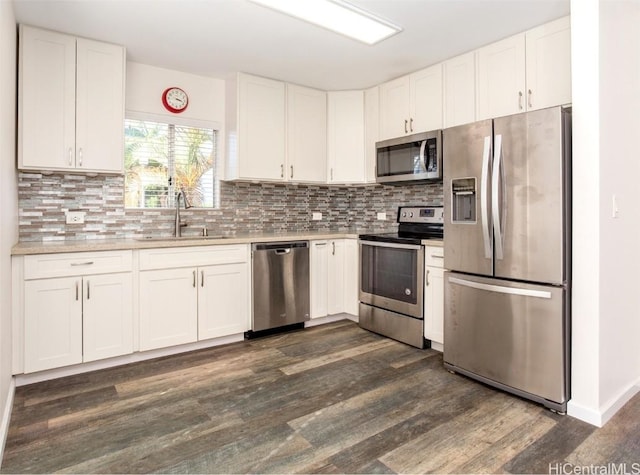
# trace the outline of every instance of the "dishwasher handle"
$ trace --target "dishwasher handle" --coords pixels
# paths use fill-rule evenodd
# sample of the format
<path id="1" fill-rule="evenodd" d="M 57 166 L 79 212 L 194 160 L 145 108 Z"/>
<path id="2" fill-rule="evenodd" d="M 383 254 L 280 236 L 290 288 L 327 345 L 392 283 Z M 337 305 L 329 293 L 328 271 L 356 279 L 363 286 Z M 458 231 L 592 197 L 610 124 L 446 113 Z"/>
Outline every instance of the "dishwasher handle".
<path id="1" fill-rule="evenodd" d="M 289 253 L 292 249 L 301 248 L 309 248 L 309 241 L 292 241 L 290 242 L 284 242 L 262 243 L 252 243 L 252 251 L 276 251 L 276 254 L 285 254 Z"/>

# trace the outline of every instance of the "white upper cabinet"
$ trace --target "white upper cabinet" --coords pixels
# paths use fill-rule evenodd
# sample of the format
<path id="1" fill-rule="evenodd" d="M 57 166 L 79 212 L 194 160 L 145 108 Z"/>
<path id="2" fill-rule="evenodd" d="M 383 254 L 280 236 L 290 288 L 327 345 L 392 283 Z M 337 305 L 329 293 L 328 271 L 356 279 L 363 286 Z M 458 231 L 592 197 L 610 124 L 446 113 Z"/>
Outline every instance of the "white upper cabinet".
<path id="1" fill-rule="evenodd" d="M 377 160 L 376 147 L 376 143 L 379 139 L 379 88 L 377 86 L 364 91 L 365 119 L 365 179 L 367 183 L 372 183 L 376 181 L 376 164 Z"/>
<path id="2" fill-rule="evenodd" d="M 19 91 L 18 164 L 21 169 L 78 171 L 86 172 L 123 173 L 124 86 L 125 52 L 123 47 L 74 37 L 54 32 L 20 25 L 19 77 Z"/>
<path id="3" fill-rule="evenodd" d="M 328 92 L 328 145 L 327 149 L 328 155 L 328 183 L 365 183 L 365 135 L 364 112 L 364 91 L 359 91 Z"/>
<path id="4" fill-rule="evenodd" d="M 274 80 L 238 73 L 236 80 L 228 84 L 227 97 L 227 127 L 229 135 L 227 143 L 228 150 L 226 171 L 228 179 L 237 179 L 283 181 L 285 176 L 285 84 Z"/>
<path id="5" fill-rule="evenodd" d="M 570 21 L 569 17 L 565 17 L 482 48 L 478 50 L 478 72 L 477 77 L 478 91 L 478 120 L 570 103 L 571 99 L 571 68 Z"/>
<path id="6" fill-rule="evenodd" d="M 439 64 L 380 85 L 380 136 L 381 140 L 442 128 L 442 65 Z"/>
<path id="7" fill-rule="evenodd" d="M 527 106 L 528 110 L 540 109 L 571 102 L 571 48 L 570 17 L 564 17 L 526 32 L 526 64 Z"/>
<path id="8" fill-rule="evenodd" d="M 476 99 L 476 83 L 475 76 L 476 72 L 475 61 L 476 52 L 471 52 L 443 62 L 443 69 L 444 96 L 443 101 L 443 127 L 450 127 L 467 123 L 471 123 L 475 121 Z"/>
<path id="9" fill-rule="evenodd" d="M 299 182 L 326 183 L 327 177 L 327 92 L 290 84 L 287 84 L 287 130 L 287 180 Z"/>
<path id="10" fill-rule="evenodd" d="M 478 120 L 508 115 L 525 111 L 525 34 L 519 34 L 478 49 Z"/>

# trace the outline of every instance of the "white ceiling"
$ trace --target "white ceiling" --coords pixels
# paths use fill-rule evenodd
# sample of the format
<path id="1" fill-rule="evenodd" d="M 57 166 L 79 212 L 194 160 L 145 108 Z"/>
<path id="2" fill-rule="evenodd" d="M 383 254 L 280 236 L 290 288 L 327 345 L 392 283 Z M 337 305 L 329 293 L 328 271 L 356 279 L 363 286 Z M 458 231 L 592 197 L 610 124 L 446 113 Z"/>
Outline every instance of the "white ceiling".
<path id="1" fill-rule="evenodd" d="M 75 35 L 126 45 L 127 60 L 201 75 L 223 78 L 236 70 L 327 90 L 359 89 L 369 87 L 430 65 L 570 13 L 570 0 L 350 0 L 354 4 L 403 27 L 403 32 L 373 46 L 368 46 L 321 28 L 243 0 L 13 0 L 17 22 L 65 32 Z"/>

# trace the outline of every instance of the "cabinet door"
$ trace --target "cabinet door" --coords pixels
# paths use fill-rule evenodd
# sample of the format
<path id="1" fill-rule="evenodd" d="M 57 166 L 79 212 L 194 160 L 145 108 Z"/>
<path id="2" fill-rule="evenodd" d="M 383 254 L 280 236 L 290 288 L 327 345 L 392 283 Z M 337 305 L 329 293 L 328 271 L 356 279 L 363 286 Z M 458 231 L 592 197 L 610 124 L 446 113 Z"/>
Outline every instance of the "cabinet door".
<path id="1" fill-rule="evenodd" d="M 329 249 L 330 245 L 328 241 L 310 241 L 310 318 L 323 317 L 329 315 L 328 306 L 328 287 L 329 283 L 328 270 Z"/>
<path id="2" fill-rule="evenodd" d="M 344 240 L 331 240 L 329 244 L 328 274 L 329 278 L 328 285 L 328 314 L 331 315 L 341 313 L 345 311 L 345 277 Z"/>
<path id="3" fill-rule="evenodd" d="M 37 29 L 20 25 L 19 82 L 19 168 L 52 169 L 64 170 L 75 167 L 75 78 L 76 44 L 75 38 L 54 32 Z"/>
<path id="4" fill-rule="evenodd" d="M 25 326 L 24 369 L 27 373 L 81 363 L 82 359 L 82 290 L 80 277 L 61 278 L 26 281 L 24 285 L 25 294 L 24 309 Z"/>
<path id="5" fill-rule="evenodd" d="M 288 180 L 299 182 L 326 182 L 327 162 L 327 95 L 324 91 L 293 85 L 287 85 L 287 158 L 288 164 L 286 172 Z"/>
<path id="6" fill-rule="evenodd" d="M 444 269 L 437 267 L 426 266 L 425 274 L 425 307 L 424 334 L 425 338 L 437 343 L 444 344 L 444 333 L 443 329 L 444 319 Z"/>
<path id="7" fill-rule="evenodd" d="M 476 86 L 475 73 L 476 75 L 475 58 L 475 52 L 471 52 L 446 61 L 443 66 L 444 86 L 444 97 L 443 101 L 444 115 L 443 119 L 445 128 L 468 123 L 475 122 L 476 96 L 475 90 Z"/>
<path id="8" fill-rule="evenodd" d="M 365 178 L 367 183 L 371 183 L 376 181 L 376 143 L 379 139 L 379 88 L 375 87 L 364 91 L 365 111 Z"/>
<path id="9" fill-rule="evenodd" d="M 478 120 L 503 116 L 525 111 L 525 34 L 520 34 L 478 49 Z"/>
<path id="10" fill-rule="evenodd" d="M 329 183 L 365 183 L 364 114 L 364 95 L 363 91 L 328 92 L 328 143 Z"/>
<path id="11" fill-rule="evenodd" d="M 197 274 L 195 268 L 144 271 L 139 273 L 140 293 L 140 350 L 148 350 L 193 342 L 197 341 L 198 333 L 197 310 Z"/>
<path id="12" fill-rule="evenodd" d="M 380 85 L 380 138 L 381 140 L 399 137 L 409 133 L 410 103 L 410 80 L 408 75 Z"/>
<path id="13" fill-rule="evenodd" d="M 429 131 L 442 128 L 442 113 L 443 109 L 442 92 L 442 65 L 438 64 L 410 75 L 410 88 L 411 94 L 410 99 L 411 113 L 409 123 L 409 133 L 415 133 Z"/>
<path id="14" fill-rule="evenodd" d="M 77 39 L 76 75 L 77 81 L 76 104 L 76 168 L 89 171 L 117 172 L 122 173 L 124 169 L 123 133 L 124 129 L 124 49 L 119 46 L 83 39 Z"/>
<path id="15" fill-rule="evenodd" d="M 238 78 L 238 118 L 239 178 L 283 181 L 285 176 L 285 84 L 281 82 L 244 74 L 240 74 Z"/>
<path id="16" fill-rule="evenodd" d="M 117 274 L 110 274 L 87 276 L 83 277 L 83 361 L 86 362 L 133 353 L 133 312 L 132 289 L 132 273 L 119 273 Z"/>
<path id="17" fill-rule="evenodd" d="M 530 30 L 526 34 L 526 72 L 527 94 L 527 109 L 532 110 L 570 103 L 571 99 L 571 48 L 570 17 L 565 17 Z"/>
<path id="18" fill-rule="evenodd" d="M 228 264 L 202 267 L 198 269 L 198 339 L 201 340 L 241 333 L 249 330 L 250 324 L 249 295 L 248 264 Z"/>
<path id="19" fill-rule="evenodd" d="M 359 286 L 359 249 L 358 240 L 354 239 L 344 239 L 344 246 L 344 312 L 357 316 L 359 311 L 359 296 L 358 292 Z"/>

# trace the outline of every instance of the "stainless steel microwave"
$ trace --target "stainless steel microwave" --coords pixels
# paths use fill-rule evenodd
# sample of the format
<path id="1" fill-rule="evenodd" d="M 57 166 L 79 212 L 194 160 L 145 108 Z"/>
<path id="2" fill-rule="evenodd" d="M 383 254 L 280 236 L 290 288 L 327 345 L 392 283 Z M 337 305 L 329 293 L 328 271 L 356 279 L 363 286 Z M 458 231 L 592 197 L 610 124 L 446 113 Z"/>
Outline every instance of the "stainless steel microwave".
<path id="1" fill-rule="evenodd" d="M 405 182 L 436 181 L 442 181 L 442 130 L 436 130 L 383 141 L 376 143 L 376 179 L 377 183 L 396 184 Z"/>

